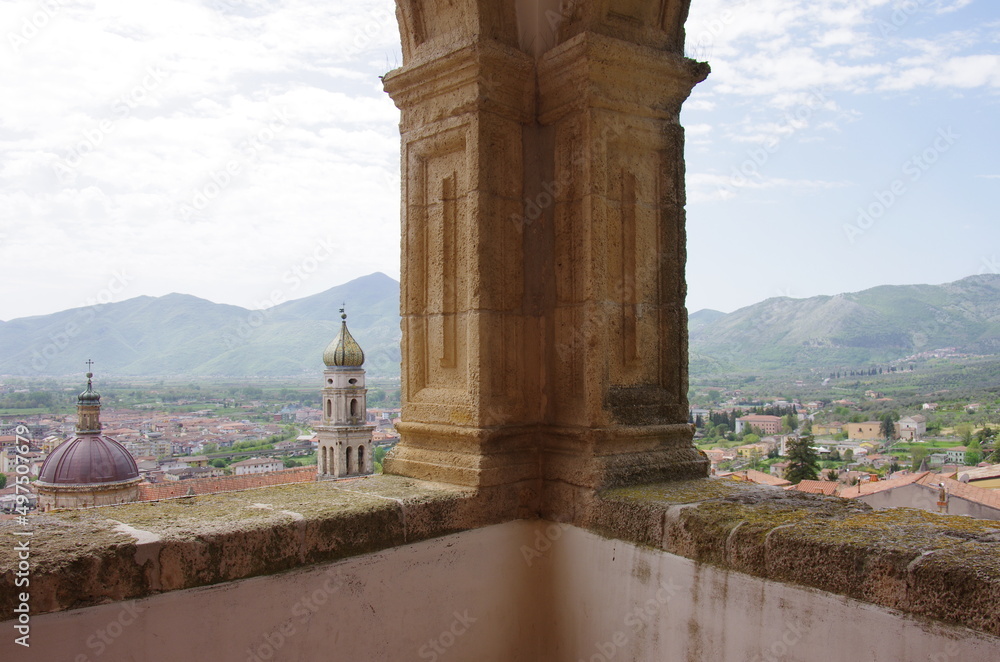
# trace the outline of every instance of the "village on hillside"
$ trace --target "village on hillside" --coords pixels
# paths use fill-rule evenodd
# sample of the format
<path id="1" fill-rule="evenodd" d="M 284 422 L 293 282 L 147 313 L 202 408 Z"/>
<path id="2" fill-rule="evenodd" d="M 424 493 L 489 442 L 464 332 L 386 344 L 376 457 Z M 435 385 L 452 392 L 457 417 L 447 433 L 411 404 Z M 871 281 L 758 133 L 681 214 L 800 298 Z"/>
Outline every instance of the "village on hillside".
<path id="1" fill-rule="evenodd" d="M 973 402 L 944 403 L 926 402 L 913 412 L 887 412 L 875 419 L 863 404 L 845 399 L 830 402 L 774 400 L 745 402 L 738 393 L 727 393 L 726 401 L 715 395 L 716 407 L 691 407 L 689 420 L 696 428 L 695 441 L 711 462 L 711 475 L 718 479 L 750 482 L 782 489 L 856 499 L 878 508 L 909 507 L 930 511 L 1000 520 L 1000 453 L 996 439 L 996 408 Z M 874 391 L 865 393 L 867 401 L 891 400 Z M 945 428 L 941 421 L 953 422 Z"/>

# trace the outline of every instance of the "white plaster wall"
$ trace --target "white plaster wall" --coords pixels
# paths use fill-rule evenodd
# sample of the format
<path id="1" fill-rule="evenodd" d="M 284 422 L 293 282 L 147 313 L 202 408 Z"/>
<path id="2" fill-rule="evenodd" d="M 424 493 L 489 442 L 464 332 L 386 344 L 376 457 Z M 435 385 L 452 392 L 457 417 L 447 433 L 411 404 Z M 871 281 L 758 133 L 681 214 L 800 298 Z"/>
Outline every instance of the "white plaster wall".
<path id="1" fill-rule="evenodd" d="M 0 659 L 28 662 L 245 662 L 298 661 L 344 662 L 418 660 L 447 662 L 532 660 L 537 649 L 543 612 L 531 593 L 537 585 L 517 543 L 531 533 L 532 523 L 512 522 L 308 569 L 209 587 L 167 593 L 146 599 L 33 617 L 30 650 L 13 645 L 13 623 L 0 625 Z"/>
<path id="2" fill-rule="evenodd" d="M 472 531 L 308 569 L 81 610 L 32 617 L 31 649 L 13 646 L 13 623 L 0 624 L 0 660 L 51 662 L 137 661 L 148 662 L 269 662 L 273 660 L 340 662 L 427 660 L 434 662 L 662 662 L 797 661 L 852 662 L 994 660 L 1000 658 L 1000 640 L 963 629 L 923 621 L 835 595 L 726 572 L 669 554 L 605 538 L 566 525 L 519 521 Z"/>
<path id="3" fill-rule="evenodd" d="M 666 553 L 600 537 L 578 528 L 568 528 L 542 561 L 553 582 L 552 594 L 559 597 L 552 611 L 555 620 L 547 649 L 538 659 L 572 662 L 759 661 L 890 662 L 928 660 L 936 662 L 1000 659 L 1000 640 L 965 629 L 936 624 L 825 592 L 773 582 L 721 570 Z"/>

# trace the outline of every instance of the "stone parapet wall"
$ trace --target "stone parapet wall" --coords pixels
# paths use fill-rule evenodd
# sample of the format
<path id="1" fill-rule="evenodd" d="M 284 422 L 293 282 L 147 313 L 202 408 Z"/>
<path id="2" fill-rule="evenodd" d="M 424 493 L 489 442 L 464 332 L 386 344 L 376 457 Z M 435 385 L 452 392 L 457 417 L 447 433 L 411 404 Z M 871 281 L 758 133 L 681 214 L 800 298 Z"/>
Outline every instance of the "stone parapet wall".
<path id="1" fill-rule="evenodd" d="M 280 573 L 516 519 L 519 513 L 517 500 L 504 501 L 495 494 L 389 476 L 378 476 L 350 481 L 321 482 L 36 516 L 31 516 L 31 611 L 35 615 Z M 669 553 L 706 567 L 808 588 L 1000 637 L 1000 524 L 906 509 L 875 511 L 860 503 L 717 480 L 703 479 L 612 490 L 577 504 L 573 524 L 602 536 Z M 11 544 L 0 548 L 0 614 L 12 614 L 18 598 L 12 570 L 18 563 Z M 529 556 L 545 551 L 557 536 L 546 534 L 526 548 L 518 537 L 508 543 Z M 0 538 L 10 541 L 19 524 L 0 521 Z M 540 521 L 545 530 L 563 530 L 570 522 L 557 525 Z"/>

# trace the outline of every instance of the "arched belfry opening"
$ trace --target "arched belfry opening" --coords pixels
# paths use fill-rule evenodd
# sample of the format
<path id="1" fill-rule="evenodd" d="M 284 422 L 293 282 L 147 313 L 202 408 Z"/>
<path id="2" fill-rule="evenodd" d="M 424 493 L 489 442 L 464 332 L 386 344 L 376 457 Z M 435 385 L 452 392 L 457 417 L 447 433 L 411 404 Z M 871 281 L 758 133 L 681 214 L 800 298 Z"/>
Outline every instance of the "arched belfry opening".
<path id="1" fill-rule="evenodd" d="M 693 447 L 687 408 L 683 131 L 677 118 L 693 86 L 708 76 L 709 66 L 683 57 L 683 27 L 689 0 L 600 0 L 568 3 L 555 0 L 397 0 L 404 65 L 384 76 L 384 87 L 401 111 L 403 200 L 401 285 L 403 410 L 400 443 L 387 461 L 386 472 L 507 492 L 511 503 L 546 514 L 567 509 L 576 497 L 607 486 L 707 474 L 708 461 Z"/>

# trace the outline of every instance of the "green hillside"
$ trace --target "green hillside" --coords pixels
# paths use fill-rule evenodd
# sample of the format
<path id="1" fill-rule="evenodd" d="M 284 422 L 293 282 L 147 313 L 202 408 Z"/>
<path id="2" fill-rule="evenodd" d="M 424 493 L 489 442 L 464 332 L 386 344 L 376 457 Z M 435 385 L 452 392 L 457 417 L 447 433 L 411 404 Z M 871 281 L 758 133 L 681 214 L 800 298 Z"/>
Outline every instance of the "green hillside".
<path id="1" fill-rule="evenodd" d="M 180 294 L 152 297 L 144 296 L 95 308 L 74 309 L 50 315 L 18 319 L 0 325 L 0 374 L 31 376 L 77 374 L 87 359 L 92 357 L 105 374 L 129 376 L 281 376 L 317 373 L 322 367 L 321 352 L 340 330 L 339 308 L 346 301 L 352 333 L 366 351 L 366 367 L 373 378 L 399 376 L 399 351 L 398 282 L 377 272 L 312 296 L 278 305 L 267 311 L 253 311 Z"/>
<path id="2" fill-rule="evenodd" d="M 943 285 L 882 286 L 856 293 L 800 299 L 773 298 L 720 317 L 707 324 L 691 327 L 691 351 L 692 371 L 708 372 L 735 368 L 763 370 L 796 367 L 865 366 L 874 363 L 883 363 L 940 348 L 955 348 L 958 353 L 981 355 L 1000 355 L 1000 275 L 980 275 Z"/>

